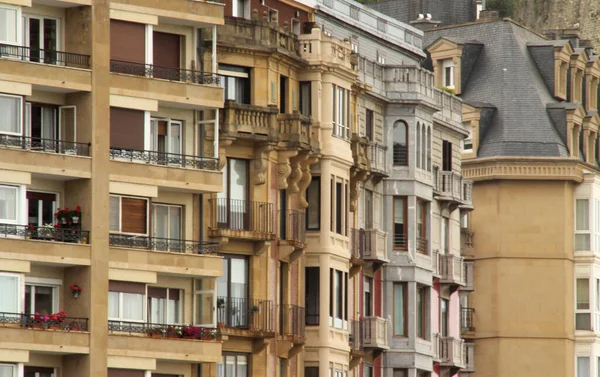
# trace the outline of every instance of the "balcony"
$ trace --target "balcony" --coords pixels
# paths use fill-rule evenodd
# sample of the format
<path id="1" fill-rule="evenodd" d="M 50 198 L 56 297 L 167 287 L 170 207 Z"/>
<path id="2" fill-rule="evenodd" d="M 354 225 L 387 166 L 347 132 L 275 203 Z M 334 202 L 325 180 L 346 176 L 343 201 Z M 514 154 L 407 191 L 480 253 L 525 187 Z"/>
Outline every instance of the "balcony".
<path id="1" fill-rule="evenodd" d="M 109 354 L 126 354 L 131 357 L 138 357 L 190 362 L 219 362 L 221 358 L 221 343 L 218 339 L 218 329 L 188 325 L 161 324 L 138 322 L 116 321 L 109 321 L 108 328 L 109 335 L 108 340 Z"/>
<path id="2" fill-rule="evenodd" d="M 473 317 L 475 310 L 472 308 L 467 308 L 461 307 L 461 333 L 471 333 L 475 331 L 475 329 L 473 323 Z"/>
<path id="3" fill-rule="evenodd" d="M 474 289 L 474 264 L 475 262 L 471 260 L 472 261 L 464 261 L 464 279 L 465 285 L 462 289 L 462 290 L 467 291 L 473 291 Z"/>
<path id="4" fill-rule="evenodd" d="M 34 351 L 68 354 L 89 354 L 89 346 L 88 319 L 63 316 L 59 313 L 47 316 L 0 312 L 0 348 L 16 348 Z"/>
<path id="5" fill-rule="evenodd" d="M 280 146 L 287 149 L 318 150 L 319 146 L 318 138 L 314 137 L 311 130 L 312 122 L 310 117 L 303 115 L 296 111 L 291 114 L 279 114 L 277 117 L 279 128 L 279 138 Z"/>
<path id="6" fill-rule="evenodd" d="M 221 296 L 217 298 L 217 323 L 220 330 L 223 335 L 244 336 L 259 338 L 270 338 L 275 335 L 274 324 L 273 302 L 268 300 L 253 299 Z"/>
<path id="7" fill-rule="evenodd" d="M 373 175 L 380 179 L 389 176 L 388 170 L 389 168 L 387 164 L 387 147 L 376 143 L 369 143 L 368 148 L 368 153 L 370 164 L 370 169 Z M 404 153 L 404 158 L 406 161 L 406 153 Z M 396 152 L 396 150 L 393 151 Z"/>
<path id="8" fill-rule="evenodd" d="M 213 199 L 208 199 L 210 212 L 209 227 L 209 233 L 210 237 L 215 237 L 232 238 L 267 242 L 275 239 L 274 224 L 274 208 L 272 203 L 222 198 Z"/>
<path id="9" fill-rule="evenodd" d="M 441 278 L 440 282 L 443 284 L 448 284 L 454 287 L 463 286 L 465 285 L 464 272 L 463 262 L 463 258 L 452 254 L 439 254 L 439 265 Z"/>
<path id="10" fill-rule="evenodd" d="M 464 342 L 462 339 L 458 339 L 451 337 L 440 337 L 439 339 L 440 365 L 442 366 L 454 368 L 464 368 L 466 365 L 466 359 L 464 349 Z"/>
<path id="11" fill-rule="evenodd" d="M 472 189 L 472 181 L 464 180 L 461 175 L 450 171 L 443 171 L 435 165 L 433 170 L 434 176 L 434 192 L 436 195 L 436 199 L 446 202 L 453 208 L 459 207 L 462 209 L 473 209 L 471 197 Z"/>
<path id="12" fill-rule="evenodd" d="M 356 60 L 349 42 L 344 42 L 338 39 L 327 36 L 319 27 L 314 27 L 309 34 L 302 34 L 298 36 L 300 44 L 300 55 L 312 65 L 320 65 L 333 66 L 344 69 L 355 74 L 357 70 Z"/>
<path id="13" fill-rule="evenodd" d="M 352 229 L 352 249 L 353 247 L 352 256 L 374 263 L 381 264 L 388 262 L 387 255 L 387 233 L 381 231 L 376 229 Z"/>
<path id="14" fill-rule="evenodd" d="M 475 344 L 473 343 L 464 343 L 464 346 L 465 350 L 464 350 L 466 361 L 466 367 L 460 372 L 471 373 L 472 373 L 476 371 L 475 366 Z"/>
<path id="15" fill-rule="evenodd" d="M 71 142 L 52 139 L 47 139 L 23 136 L 0 135 L 0 167 L 6 167 L 10 169 L 18 168 L 18 170 L 34 173 L 49 174 L 80 178 L 89 178 L 91 175 L 91 159 L 87 158 L 90 154 L 90 143 L 85 143 Z"/>
<path id="16" fill-rule="evenodd" d="M 276 106 L 263 107 L 244 104 L 238 104 L 234 101 L 228 99 L 225 103 L 222 116 L 220 118 L 220 125 L 221 137 L 254 141 L 277 141 L 278 127 L 278 110 Z"/>
<path id="17" fill-rule="evenodd" d="M 222 179 L 221 174 L 218 170 L 218 159 L 210 157 L 195 156 L 147 150 L 139 150 L 110 148 L 111 165 L 111 179 L 121 181 L 152 185 L 182 190 L 191 190 L 197 192 L 218 192 L 222 190 Z"/>
<path id="18" fill-rule="evenodd" d="M 88 69 L 90 68 L 90 56 L 68 52 L 29 48 L 30 47 L 0 44 L 0 76 L 9 75 L 13 81 L 44 87 L 53 87 L 65 92 L 84 91 L 91 91 L 91 73 Z"/>
<path id="19" fill-rule="evenodd" d="M 288 258 L 291 263 L 301 256 L 307 246 L 306 239 L 306 215 L 304 211 L 296 210 L 289 210 L 285 211 L 285 214 L 282 214 L 280 209 L 280 218 L 284 223 L 280 224 L 279 244 L 280 248 L 280 258 Z"/>
<path id="20" fill-rule="evenodd" d="M 220 276 L 222 268 L 221 258 L 217 255 L 220 247 L 219 243 L 215 242 L 196 241 L 116 234 L 109 234 L 110 254 L 110 267 L 124 269 L 128 269 L 168 274 L 173 274 L 187 276 Z"/>
<path id="21" fill-rule="evenodd" d="M 305 326 L 306 321 L 305 314 L 305 308 L 297 305 L 279 305 L 279 321 L 280 327 L 279 331 L 281 335 L 277 343 L 277 353 L 279 357 L 290 358 L 298 354 L 303 350 L 303 346 L 306 341 Z"/>
<path id="22" fill-rule="evenodd" d="M 461 255 L 466 258 L 474 258 L 474 252 L 473 241 L 474 233 L 467 228 L 461 228 Z"/>
<path id="23" fill-rule="evenodd" d="M 216 74 L 179 68 L 162 67 L 153 65 L 111 59 L 110 63 L 111 77 L 111 93 L 116 94 L 160 101 L 165 104 L 178 107 L 198 106 L 216 108 L 222 107 L 223 88 L 219 87 L 220 77 Z"/>
<path id="24" fill-rule="evenodd" d="M 378 317 L 365 317 L 363 320 L 363 344 L 364 348 L 370 348 L 374 349 L 383 350 L 389 349 L 387 338 L 388 328 L 388 323 L 386 319 Z"/>

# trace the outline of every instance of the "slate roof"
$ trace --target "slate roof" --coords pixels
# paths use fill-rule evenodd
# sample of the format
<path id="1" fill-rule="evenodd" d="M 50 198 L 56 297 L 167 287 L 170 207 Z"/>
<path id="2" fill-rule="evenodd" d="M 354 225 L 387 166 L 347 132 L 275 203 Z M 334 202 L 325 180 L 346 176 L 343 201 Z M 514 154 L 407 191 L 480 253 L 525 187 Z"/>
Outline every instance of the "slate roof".
<path id="1" fill-rule="evenodd" d="M 491 22 L 481 22 L 446 28 L 434 29 L 425 33 L 425 46 L 429 46 L 441 37 L 458 41 L 477 41 L 484 44 L 476 60 L 470 63 L 470 72 L 460 72 L 468 80 L 461 85 L 462 92 L 461 97 L 465 103 L 482 109 L 478 157 L 513 156 L 565 157 L 569 155 L 562 133 L 566 132 L 566 106 L 556 106 L 561 102 L 555 99 L 543 75 L 548 76 L 548 72 L 539 68 L 540 62 L 551 65 L 547 68 L 553 69 L 553 55 L 548 59 L 534 59 L 530 46 L 560 46 L 569 41 L 548 41 L 543 37 L 507 19 L 501 19 Z"/>

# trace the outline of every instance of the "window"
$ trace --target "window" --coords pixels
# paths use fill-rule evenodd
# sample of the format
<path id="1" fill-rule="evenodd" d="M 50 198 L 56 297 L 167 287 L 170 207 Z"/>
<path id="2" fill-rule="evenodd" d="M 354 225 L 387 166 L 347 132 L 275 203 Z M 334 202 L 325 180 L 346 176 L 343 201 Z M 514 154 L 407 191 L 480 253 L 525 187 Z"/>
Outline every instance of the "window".
<path id="1" fill-rule="evenodd" d="M 37 192 L 27 191 L 26 196 L 28 203 L 28 225 L 35 226 L 41 226 L 48 225 L 53 226 L 54 222 L 54 214 L 56 211 L 56 194 Z"/>
<path id="2" fill-rule="evenodd" d="M 48 315 L 58 311 L 58 294 L 57 296 L 58 287 L 54 286 L 26 284 L 25 289 L 25 314 L 32 314 L 39 313 L 44 315 Z"/>
<path id="3" fill-rule="evenodd" d="M 107 377 L 145 377 L 145 370 L 125 369 L 108 368 L 107 371 Z"/>
<path id="4" fill-rule="evenodd" d="M 305 267 L 305 290 L 306 298 L 305 296 L 306 308 L 306 325 L 319 325 L 320 296 L 320 267 Z"/>
<path id="5" fill-rule="evenodd" d="M 427 132 L 427 143 L 426 147 L 427 149 L 427 171 L 431 172 L 431 127 L 428 127 Z"/>
<path id="6" fill-rule="evenodd" d="M 319 367 L 311 366 L 304 368 L 304 376 L 307 377 L 319 377 Z"/>
<path id="7" fill-rule="evenodd" d="M 338 270 L 330 269 L 330 325 L 336 328 L 345 329 L 347 328 L 347 322 L 348 315 L 347 310 L 348 274 Z"/>
<path id="8" fill-rule="evenodd" d="M 393 301 L 394 309 L 393 314 L 393 318 L 394 336 L 407 336 L 407 283 L 394 283 L 393 288 L 393 292 L 394 296 Z"/>
<path id="9" fill-rule="evenodd" d="M 403 121 L 396 121 L 393 126 L 393 165 L 408 165 L 408 155 L 407 142 L 408 128 L 407 124 Z"/>
<path id="10" fill-rule="evenodd" d="M 172 324 L 181 323 L 181 314 L 180 293 L 180 289 L 174 289 L 155 287 L 148 287 L 148 315 L 150 323 L 163 324 Z"/>
<path id="11" fill-rule="evenodd" d="M 223 359 L 221 363 L 217 363 L 217 370 L 216 376 L 221 377 L 248 377 L 249 373 L 248 356 L 244 354 L 224 354 Z"/>
<path id="12" fill-rule="evenodd" d="M 193 307 L 193 312 L 194 324 L 200 326 L 213 327 L 216 325 L 215 320 L 215 311 L 217 307 L 216 292 L 216 279 L 212 278 L 206 278 L 204 279 L 194 279 L 194 290 L 193 294 L 194 298 Z"/>
<path id="13" fill-rule="evenodd" d="M 111 195 L 109 204 L 110 218 L 110 223 L 109 228 L 111 232 L 117 233 L 140 234 L 147 234 L 148 210 L 148 200 L 136 198 L 116 196 Z"/>
<path id="14" fill-rule="evenodd" d="M 22 97 L 5 95 L 0 95 L 0 112 L 1 116 L 0 120 L 0 134 L 17 135 L 22 135 L 22 125 L 23 103 Z M 0 20 L 1 18 L 2 7 L 0 7 Z"/>
<path id="15" fill-rule="evenodd" d="M 249 19 L 250 14 L 249 13 L 250 0 L 236 0 L 232 2 L 232 16 L 235 17 L 245 18 Z"/>
<path id="16" fill-rule="evenodd" d="M 575 250 L 580 251 L 590 251 L 589 218 L 589 199 L 576 199 L 575 214 Z"/>
<path id="17" fill-rule="evenodd" d="M 144 284 L 118 281 L 109 281 L 108 310 L 108 318 L 112 321 L 121 321 L 143 322 L 145 317 L 144 314 L 146 288 Z"/>
<path id="18" fill-rule="evenodd" d="M 440 239 L 441 245 L 440 251 L 444 254 L 449 254 L 449 219 L 445 217 L 442 217 L 441 231 L 441 235 Z"/>
<path id="19" fill-rule="evenodd" d="M 427 138 L 427 131 L 428 127 L 424 124 L 422 124 L 421 131 L 421 161 L 422 159 L 421 167 L 423 170 L 427 170 L 427 155 L 428 151 Z"/>
<path id="20" fill-rule="evenodd" d="M 370 277 L 365 277 L 364 280 L 364 290 L 363 288 L 364 294 L 364 316 L 368 317 L 373 315 L 373 303 L 372 299 L 373 279 Z"/>
<path id="21" fill-rule="evenodd" d="M 470 152 L 473 150 L 472 131 L 472 127 L 470 123 L 465 123 L 464 126 L 465 130 L 470 134 L 462 141 L 463 147 L 463 152 Z"/>
<path id="22" fill-rule="evenodd" d="M 55 372 L 54 368 L 41 367 L 29 366 L 24 366 L 24 372 L 23 377 L 53 377 L 55 376 Z"/>
<path id="23" fill-rule="evenodd" d="M 445 299 L 441 299 L 440 304 L 440 332 L 442 337 L 447 337 L 448 335 L 449 317 L 449 300 Z"/>
<path id="24" fill-rule="evenodd" d="M 393 211 L 394 213 L 394 230 L 393 239 L 394 249 L 406 249 L 407 245 L 407 224 L 406 220 L 407 216 L 407 197 L 394 197 Z"/>
<path id="25" fill-rule="evenodd" d="M 335 194 L 336 196 L 336 208 L 335 215 L 336 233 L 342 234 L 344 209 L 343 206 L 343 186 L 341 182 L 336 182 L 335 188 L 336 188 Z"/>
<path id="26" fill-rule="evenodd" d="M 307 218 L 306 222 L 307 226 L 307 230 L 319 230 L 320 228 L 320 177 L 317 176 L 313 177 L 309 186 L 306 192 L 306 201 L 308 202 L 308 206 L 306 214 Z"/>
<path id="27" fill-rule="evenodd" d="M 366 108 L 365 123 L 365 136 L 371 141 L 375 140 L 374 139 L 374 115 L 373 110 L 367 109 Z"/>
<path id="28" fill-rule="evenodd" d="M 183 210 L 181 206 L 158 204 L 153 204 L 153 237 L 164 239 L 178 240 L 182 239 L 182 214 Z M 172 248 L 170 247 L 178 248 L 177 242 L 162 242 L 164 243 L 158 242 L 156 246 L 157 249 L 165 251 Z"/>
<path id="29" fill-rule="evenodd" d="M 220 64 L 218 72 L 223 76 L 222 81 L 224 83 L 225 93 L 225 100 L 232 100 L 239 104 L 251 104 L 251 89 L 250 87 L 251 81 L 249 68 L 229 65 Z M 234 7 L 239 1 L 237 0 L 233 1 Z"/>
<path id="30" fill-rule="evenodd" d="M 452 59 L 446 59 L 442 61 L 443 75 L 443 86 L 451 89 L 454 88 L 454 64 Z"/>
<path id="31" fill-rule="evenodd" d="M 429 207 L 428 202 L 418 198 L 417 199 L 416 215 L 417 217 L 417 251 L 424 254 L 428 254 L 427 224 L 428 223 Z"/>
<path id="32" fill-rule="evenodd" d="M 289 81 L 287 77 L 280 75 L 280 85 L 279 96 L 280 102 L 279 111 L 282 115 L 283 114 L 288 112 L 288 85 Z"/>
<path id="33" fill-rule="evenodd" d="M 0 223 L 9 224 L 17 224 L 18 193 L 18 187 L 0 185 Z"/>
<path id="34" fill-rule="evenodd" d="M 242 159 L 228 158 L 226 164 L 223 169 L 223 191 L 217 194 L 217 219 L 218 225 L 227 228 L 239 230 L 249 230 L 250 226 L 248 196 L 249 198 L 249 161 Z"/>
<path id="35" fill-rule="evenodd" d="M 417 313 L 416 317 L 417 325 L 417 337 L 424 339 L 429 339 L 428 329 L 429 307 L 429 288 L 425 286 L 417 285 Z"/>
<path id="36" fill-rule="evenodd" d="M 577 377 L 589 377 L 590 375 L 590 358 L 586 356 L 587 357 L 582 357 L 578 356 L 577 359 Z"/>
<path id="37" fill-rule="evenodd" d="M 0 301 L 0 312 L 9 313 L 21 313 L 21 275 L 16 274 L 0 273 L 0 296 L 3 298 Z"/>
<path id="38" fill-rule="evenodd" d="M 394 368 L 393 371 L 393 377 L 408 377 L 408 370 L 406 369 L 398 369 Z"/>
<path id="39" fill-rule="evenodd" d="M 373 371 L 373 366 L 369 365 L 364 365 L 363 368 L 363 377 L 372 377 L 374 376 Z"/>
<path id="40" fill-rule="evenodd" d="M 576 279 L 576 313 L 575 317 L 576 327 L 577 330 L 591 330 L 590 296 L 589 279 Z"/>
<path id="41" fill-rule="evenodd" d="M 445 171 L 451 172 L 452 170 L 452 143 L 449 142 L 445 140 L 443 140 L 442 151 L 442 170 Z"/>
<path id="42" fill-rule="evenodd" d="M 373 195 L 373 191 L 366 189 L 365 190 L 365 195 L 364 199 L 365 203 L 365 210 L 364 208 L 365 216 L 365 229 L 374 229 L 374 218 Z"/>
<path id="43" fill-rule="evenodd" d="M 169 157 L 168 154 L 176 154 L 178 155 L 182 153 L 182 133 L 183 125 L 181 121 L 168 119 L 159 119 L 153 118 L 151 121 L 151 125 L 150 146 L 152 151 L 158 152 L 159 164 L 172 164 L 172 162 L 177 160 Z"/>
<path id="44" fill-rule="evenodd" d="M 24 128 L 26 135 L 32 137 L 38 143 L 40 143 L 41 139 L 54 140 L 58 139 L 58 107 L 45 105 L 35 104 L 27 102 Z M 36 146 L 42 147 L 43 143 Z"/>
<path id="45" fill-rule="evenodd" d="M 56 64 L 56 51 L 59 50 L 58 42 L 60 39 L 59 33 L 58 20 L 56 19 L 30 15 L 24 15 L 23 18 L 23 34 L 24 45 L 29 48 L 29 60 L 33 62 L 43 62 L 49 64 Z"/>
<path id="46" fill-rule="evenodd" d="M 16 377 L 17 375 L 18 367 L 16 364 L 12 364 L 0 363 L 0 377 Z M 2 9 L 3 8 L 0 8 L 0 13 Z"/>
<path id="47" fill-rule="evenodd" d="M 19 32 L 21 29 L 21 8 L 3 4 L 0 4 L 0 43 L 16 45 L 20 44 Z"/>
<path id="48" fill-rule="evenodd" d="M 311 81 L 304 81 L 299 83 L 300 89 L 300 114 L 307 116 L 312 116 L 311 103 L 312 98 L 311 93 Z"/>
<path id="49" fill-rule="evenodd" d="M 247 328 L 248 324 L 249 301 L 248 299 L 249 283 L 248 278 L 249 262 L 246 256 L 223 255 L 223 275 L 217 278 L 217 321 L 225 324 L 229 327 Z"/>
<path id="50" fill-rule="evenodd" d="M 333 117 L 333 135 L 339 137 L 349 139 L 351 135 L 350 134 L 350 91 L 332 84 L 332 89 Z"/>

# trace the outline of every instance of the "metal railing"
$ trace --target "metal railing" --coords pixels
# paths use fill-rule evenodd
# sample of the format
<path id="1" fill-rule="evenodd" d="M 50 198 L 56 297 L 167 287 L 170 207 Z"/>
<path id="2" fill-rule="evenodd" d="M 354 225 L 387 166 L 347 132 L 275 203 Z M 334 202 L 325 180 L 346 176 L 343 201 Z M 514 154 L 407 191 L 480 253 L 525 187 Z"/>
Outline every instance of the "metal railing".
<path id="1" fill-rule="evenodd" d="M 26 61 L 46 64 L 82 68 L 89 68 L 90 64 L 90 56 L 81 54 L 45 49 L 39 49 L 22 46 L 18 46 L 5 44 L 0 44 L 0 57 L 6 57 Z"/>
<path id="2" fill-rule="evenodd" d="M 294 244 L 306 244 L 306 215 L 304 211 L 298 210 L 287 210 L 282 216 L 282 212 L 280 209 L 280 217 L 281 221 L 279 238 Z"/>
<path id="3" fill-rule="evenodd" d="M 364 325 L 363 321 L 357 320 L 350 320 L 349 323 L 350 328 L 349 341 L 350 346 L 352 351 L 362 351 L 364 347 Z"/>
<path id="4" fill-rule="evenodd" d="M 215 254 L 219 252 L 219 242 L 198 241 L 164 238 L 144 236 L 139 236 L 119 234 L 109 234 L 109 242 L 110 246 L 114 246 L 126 248 L 141 249 L 147 249 L 155 251 L 164 251 L 180 253 L 190 252 L 196 254 Z"/>
<path id="5" fill-rule="evenodd" d="M 408 165 L 408 150 L 407 146 L 403 146 L 396 143 L 393 147 L 393 165 L 400 165 L 404 166 Z"/>
<path id="6" fill-rule="evenodd" d="M 31 328 L 48 329 L 67 331 L 88 331 L 88 318 L 66 317 L 58 317 L 51 315 L 28 314 L 18 313 L 0 312 L 0 327 L 10 327 L 15 326 Z"/>
<path id="7" fill-rule="evenodd" d="M 273 319 L 273 302 L 269 300 L 251 299 L 245 298 L 221 296 L 217 298 L 217 321 L 220 327 L 230 328 L 245 329 L 252 331 L 265 332 L 274 332 Z"/>
<path id="8" fill-rule="evenodd" d="M 84 231 L 76 229 L 50 227 L 25 225 L 0 224 L 0 237 L 13 238 L 21 238 L 35 240 L 54 241 L 68 243 L 88 243 L 90 231 Z"/>
<path id="9" fill-rule="evenodd" d="M 428 239 L 423 237 L 416 237 L 416 249 L 419 253 L 427 255 L 428 253 Z"/>
<path id="10" fill-rule="evenodd" d="M 396 249 L 407 250 L 408 244 L 408 239 L 407 235 L 403 234 L 398 234 L 394 233 L 393 238 L 393 245 L 394 249 Z"/>
<path id="11" fill-rule="evenodd" d="M 147 150 L 138 150 L 128 149 L 110 148 L 110 158 L 114 160 L 125 160 L 131 162 L 144 162 L 149 164 L 196 169 L 210 170 L 214 171 L 218 170 L 218 159 L 210 157 L 195 156 L 189 155 L 162 152 Z"/>
<path id="12" fill-rule="evenodd" d="M 108 321 L 108 333 L 115 333 L 144 334 L 150 337 L 165 338 L 178 338 L 204 340 L 216 340 L 218 335 L 218 329 L 214 328 L 187 325 L 173 324 L 162 324 L 127 321 Z"/>
<path id="13" fill-rule="evenodd" d="M 203 72 L 185 69 L 164 67 L 154 65 L 117 60 L 111 59 L 110 64 L 110 72 L 127 74 L 152 78 L 156 78 L 189 83 L 219 86 L 220 81 L 220 77 L 216 74 L 208 72 Z"/>
<path id="14" fill-rule="evenodd" d="M 474 311 L 476 311 L 472 308 L 469 308 L 461 307 L 461 331 L 464 332 L 471 332 L 475 330 L 473 323 L 473 319 Z"/>
<path id="15" fill-rule="evenodd" d="M 284 335 L 290 336 L 296 338 L 305 338 L 305 308 L 297 305 L 280 305 L 280 333 Z"/>
<path id="16" fill-rule="evenodd" d="M 211 211 L 210 222 L 210 226 L 214 228 L 235 230 L 240 231 L 246 231 L 265 234 L 274 234 L 274 208 L 272 203 L 250 201 L 246 200 L 221 198 L 209 199 L 209 203 Z"/>
<path id="17" fill-rule="evenodd" d="M 63 141 L 54 139 L 48 139 L 24 136 L 0 135 L 0 147 L 17 148 L 27 150 L 69 155 L 86 156 L 90 156 L 90 143 L 84 143 Z"/>

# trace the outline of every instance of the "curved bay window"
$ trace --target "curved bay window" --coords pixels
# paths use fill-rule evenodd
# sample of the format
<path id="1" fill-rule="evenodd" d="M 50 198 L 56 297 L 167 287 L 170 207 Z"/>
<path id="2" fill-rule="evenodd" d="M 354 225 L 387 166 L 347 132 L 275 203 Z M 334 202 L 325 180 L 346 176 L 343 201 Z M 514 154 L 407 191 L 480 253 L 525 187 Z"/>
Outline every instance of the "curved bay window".
<path id="1" fill-rule="evenodd" d="M 408 165 L 408 148 L 407 144 L 408 128 L 407 124 L 403 121 L 399 120 L 394 123 L 393 128 L 393 165 Z"/>

